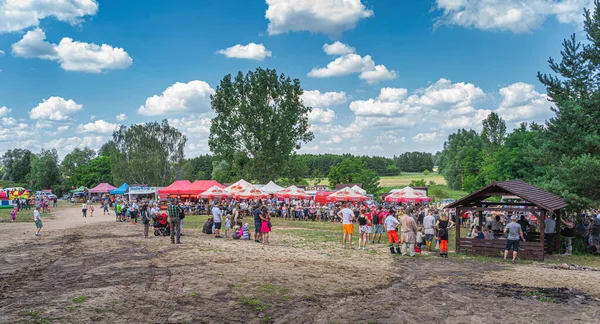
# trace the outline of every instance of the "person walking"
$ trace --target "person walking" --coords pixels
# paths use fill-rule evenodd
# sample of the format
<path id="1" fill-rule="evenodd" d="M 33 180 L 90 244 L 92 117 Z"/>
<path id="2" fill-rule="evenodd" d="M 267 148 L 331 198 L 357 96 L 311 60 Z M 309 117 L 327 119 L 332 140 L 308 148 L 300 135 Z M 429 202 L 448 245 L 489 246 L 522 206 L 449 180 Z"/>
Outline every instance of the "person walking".
<path id="1" fill-rule="evenodd" d="M 515 214 L 511 218 L 511 223 L 505 226 L 504 232 L 507 236 L 506 246 L 504 254 L 504 260 L 506 261 L 510 250 L 512 249 L 513 253 L 512 263 L 515 264 L 518 253 L 520 240 L 524 241 L 525 243 L 525 239 L 521 225 L 517 222 L 518 218 Z"/>
<path id="2" fill-rule="evenodd" d="M 552 216 L 548 215 L 544 221 L 544 236 L 546 244 L 548 248 L 548 254 L 552 254 L 554 252 L 555 248 L 555 237 L 556 223 Z"/>
<path id="3" fill-rule="evenodd" d="M 380 209 L 378 210 L 373 209 L 372 214 L 373 232 L 372 241 L 373 245 L 375 243 L 375 239 L 378 235 L 378 244 L 381 243 L 381 238 L 383 231 L 383 216 Z"/>
<path id="4" fill-rule="evenodd" d="M 562 230 L 561 234 L 565 239 L 566 251 L 564 255 L 567 256 L 572 255 L 573 246 L 572 245 L 573 238 L 575 237 L 575 220 L 571 215 L 566 221 L 561 217 L 560 216 L 561 223 L 566 226 Z"/>
<path id="5" fill-rule="evenodd" d="M 361 249 L 361 245 L 362 245 L 362 249 L 366 249 L 366 245 L 368 240 L 369 240 L 369 232 L 368 227 L 370 223 L 370 221 L 366 215 L 364 208 L 363 210 L 361 210 L 358 218 L 359 230 L 359 234 L 358 249 Z"/>
<path id="6" fill-rule="evenodd" d="M 143 202 L 140 208 L 142 223 L 144 227 L 144 238 L 148 239 L 149 225 L 150 227 L 151 216 L 149 211 L 149 207 L 147 202 Z"/>
<path id="7" fill-rule="evenodd" d="M 440 246 L 440 257 L 448 258 L 448 230 L 454 226 L 454 223 L 451 221 L 446 213 L 442 213 L 440 216 L 440 220 L 436 223 L 436 228 L 438 232 L 438 239 Z"/>
<path id="8" fill-rule="evenodd" d="M 109 206 L 109 204 L 108 199 L 105 199 L 103 203 L 103 215 L 108 215 L 106 214 L 110 215 Z"/>
<path id="9" fill-rule="evenodd" d="M 432 214 L 432 212 L 428 212 L 427 214 L 428 215 L 423 218 L 423 225 L 424 231 L 427 250 L 429 252 L 433 251 L 432 250 L 432 246 L 435 232 L 435 228 L 436 222 L 435 218 Z"/>
<path id="10" fill-rule="evenodd" d="M 35 236 L 41 236 L 40 232 L 43 227 L 43 225 L 41 217 L 41 212 L 40 214 L 41 207 L 36 207 L 36 208 L 33 213 L 34 221 L 36 228 Z"/>
<path id="11" fill-rule="evenodd" d="M 417 225 L 415 219 L 406 213 L 400 218 L 401 232 L 401 237 L 402 247 L 401 252 L 403 256 L 407 256 L 407 248 L 411 257 L 415 255 L 414 247 L 416 240 Z"/>
<path id="12" fill-rule="evenodd" d="M 94 210 L 95 210 L 93 205 L 91 201 L 90 201 L 87 208 L 88 209 L 90 213 L 90 217 L 93 217 Z"/>
<path id="13" fill-rule="evenodd" d="M 255 241 L 256 243 L 260 243 L 262 238 L 262 235 L 261 231 L 262 227 L 262 220 L 261 215 L 262 213 L 261 208 L 261 204 L 259 203 L 255 203 L 253 213 L 255 232 Z"/>
<path id="14" fill-rule="evenodd" d="M 185 214 L 186 210 L 182 204 L 180 202 L 179 218 L 180 216 L 180 226 L 179 233 L 180 231 L 180 236 L 184 236 L 183 229 Z M 187 208 L 189 212 L 189 205 Z"/>
<path id="15" fill-rule="evenodd" d="M 213 216 L 215 238 L 221 238 L 220 233 L 222 218 L 222 212 L 220 208 L 215 204 L 212 209 L 211 211 Z"/>
<path id="16" fill-rule="evenodd" d="M 394 209 L 392 209 L 385 219 L 384 226 L 385 224 L 385 229 L 387 233 L 388 237 L 389 246 L 391 254 L 401 254 L 399 243 L 398 234 L 396 230 L 399 224 L 399 222 L 396 218 Z"/>
<path id="17" fill-rule="evenodd" d="M 344 208 L 337 213 L 337 216 L 342 220 L 343 234 L 343 245 L 345 250 L 347 247 L 347 243 L 349 240 L 350 249 L 353 249 L 352 242 L 352 237 L 354 229 L 353 225 L 354 217 L 354 213 L 349 207 L 348 209 L 349 203 L 343 203 Z"/>
<path id="18" fill-rule="evenodd" d="M 85 201 L 82 204 L 82 213 L 83 217 L 87 217 L 87 205 Z"/>
<path id="19" fill-rule="evenodd" d="M 171 244 L 181 244 L 180 237 L 180 226 L 179 211 L 180 207 L 177 204 L 176 199 L 173 199 L 168 207 L 168 215 L 170 220 L 170 224 L 171 230 L 170 232 Z"/>

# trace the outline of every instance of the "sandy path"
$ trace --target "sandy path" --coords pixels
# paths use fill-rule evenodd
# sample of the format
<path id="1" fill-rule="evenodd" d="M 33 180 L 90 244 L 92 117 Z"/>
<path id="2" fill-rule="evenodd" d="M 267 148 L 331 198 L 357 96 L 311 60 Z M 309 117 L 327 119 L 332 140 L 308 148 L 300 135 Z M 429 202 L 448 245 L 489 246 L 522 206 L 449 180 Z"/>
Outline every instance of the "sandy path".
<path id="1" fill-rule="evenodd" d="M 76 207 L 62 207 L 53 210 L 53 219 L 42 218 L 44 226 L 41 233 L 42 237 L 35 237 L 35 225 L 33 222 L 29 223 L 8 223 L 0 224 L 0 249 L 7 247 L 13 244 L 24 243 L 33 240 L 44 242 L 49 241 L 63 235 L 64 231 L 71 228 L 104 222 L 114 221 L 114 212 L 109 215 L 102 215 L 102 211 L 97 206 L 93 217 L 82 217 L 80 208 Z M 29 211 L 23 211 L 19 213 L 18 217 L 29 217 L 33 220 L 33 210 Z"/>

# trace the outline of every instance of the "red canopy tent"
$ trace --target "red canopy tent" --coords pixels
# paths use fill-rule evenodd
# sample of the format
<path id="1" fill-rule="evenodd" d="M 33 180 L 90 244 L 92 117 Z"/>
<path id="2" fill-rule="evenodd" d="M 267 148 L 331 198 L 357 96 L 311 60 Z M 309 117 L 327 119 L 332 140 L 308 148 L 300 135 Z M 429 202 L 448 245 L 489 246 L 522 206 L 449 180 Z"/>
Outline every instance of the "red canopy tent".
<path id="1" fill-rule="evenodd" d="M 325 204 L 329 202 L 328 197 L 328 196 L 332 194 L 334 192 L 319 191 L 321 192 L 317 192 L 315 198 L 315 203 Z"/>
<path id="2" fill-rule="evenodd" d="M 354 201 L 354 202 L 367 200 L 368 198 L 367 196 L 359 192 L 358 192 L 351 188 L 343 188 L 331 194 L 327 197 L 328 201 Z"/>
<path id="3" fill-rule="evenodd" d="M 269 198 L 269 194 L 266 193 L 261 190 L 256 188 L 252 186 L 249 186 L 244 189 L 233 195 L 234 198 L 239 199 L 243 199 L 247 200 L 254 199 L 258 199 Z"/>
<path id="4" fill-rule="evenodd" d="M 191 195 L 195 196 L 203 193 L 213 186 L 215 186 L 222 189 L 226 187 L 214 180 L 197 180 L 186 187 L 182 189 L 177 192 L 181 195 Z"/>
<path id="5" fill-rule="evenodd" d="M 221 187 L 214 185 L 202 193 L 198 195 L 198 199 L 211 199 L 218 198 L 228 197 L 232 196 L 221 188 Z"/>
<path id="6" fill-rule="evenodd" d="M 170 185 L 162 189 L 158 190 L 159 195 L 177 195 L 181 192 L 180 191 L 191 185 L 191 182 L 187 180 L 177 180 Z"/>
<path id="7" fill-rule="evenodd" d="M 311 197 L 303 190 L 295 186 L 291 186 L 289 187 L 284 189 L 280 191 L 273 196 L 276 198 L 282 198 L 299 199 L 303 199 Z"/>
<path id="8" fill-rule="evenodd" d="M 424 194 L 409 187 L 406 187 L 401 190 L 394 192 L 387 196 L 386 195 L 385 201 L 388 202 L 416 203 L 431 202 L 431 198 L 424 195 Z"/>
<path id="9" fill-rule="evenodd" d="M 116 189 L 117 188 L 107 183 L 102 183 L 93 188 L 88 190 L 88 193 L 108 193 L 112 190 Z"/>

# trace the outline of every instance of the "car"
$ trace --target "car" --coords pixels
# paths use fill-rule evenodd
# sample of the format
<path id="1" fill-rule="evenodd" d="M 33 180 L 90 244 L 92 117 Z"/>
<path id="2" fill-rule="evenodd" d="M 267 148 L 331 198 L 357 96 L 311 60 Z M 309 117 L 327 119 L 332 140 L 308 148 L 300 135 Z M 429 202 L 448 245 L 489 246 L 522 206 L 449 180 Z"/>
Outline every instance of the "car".
<path id="1" fill-rule="evenodd" d="M 50 200 L 57 199 L 57 196 L 53 194 L 50 192 L 38 191 L 35 196 L 36 200 L 46 199 Z"/>

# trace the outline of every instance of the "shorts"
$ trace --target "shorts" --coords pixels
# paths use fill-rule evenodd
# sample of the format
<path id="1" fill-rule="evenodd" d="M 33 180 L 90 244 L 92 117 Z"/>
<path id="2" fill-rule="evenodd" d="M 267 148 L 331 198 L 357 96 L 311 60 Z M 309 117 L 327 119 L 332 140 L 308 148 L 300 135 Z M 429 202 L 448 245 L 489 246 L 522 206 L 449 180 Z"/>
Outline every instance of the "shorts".
<path id="1" fill-rule="evenodd" d="M 369 226 L 365 225 L 361 225 L 360 227 L 359 225 L 359 233 L 366 233 L 370 232 L 369 230 Z"/>
<path id="2" fill-rule="evenodd" d="M 506 242 L 506 246 L 505 250 L 507 250 L 507 251 L 512 249 L 514 252 L 518 252 L 519 250 L 520 240 L 507 240 Z"/>
<path id="3" fill-rule="evenodd" d="M 221 224 L 219 221 L 218 223 L 214 223 L 214 229 L 216 230 L 220 230 L 221 228 Z"/>
<path id="4" fill-rule="evenodd" d="M 432 234 L 425 234 L 425 241 L 430 242 L 432 242 L 434 238 L 434 235 Z"/>
<path id="5" fill-rule="evenodd" d="M 367 225 L 367 233 L 370 234 L 372 233 L 372 226 L 371 225 Z"/>
<path id="6" fill-rule="evenodd" d="M 35 221 L 36 228 L 37 228 L 41 229 L 43 226 L 43 224 L 41 220 L 35 220 L 34 223 Z"/>
<path id="7" fill-rule="evenodd" d="M 380 224 L 376 224 L 375 226 L 374 233 L 377 234 L 382 234 L 383 232 L 383 226 Z"/>
<path id="8" fill-rule="evenodd" d="M 261 233 L 261 229 L 262 223 L 260 220 L 259 222 L 255 222 L 254 224 L 255 228 L 255 233 Z"/>
<path id="9" fill-rule="evenodd" d="M 354 231 L 354 227 L 353 224 L 343 224 L 343 230 L 344 234 L 348 234 L 352 235 Z"/>

